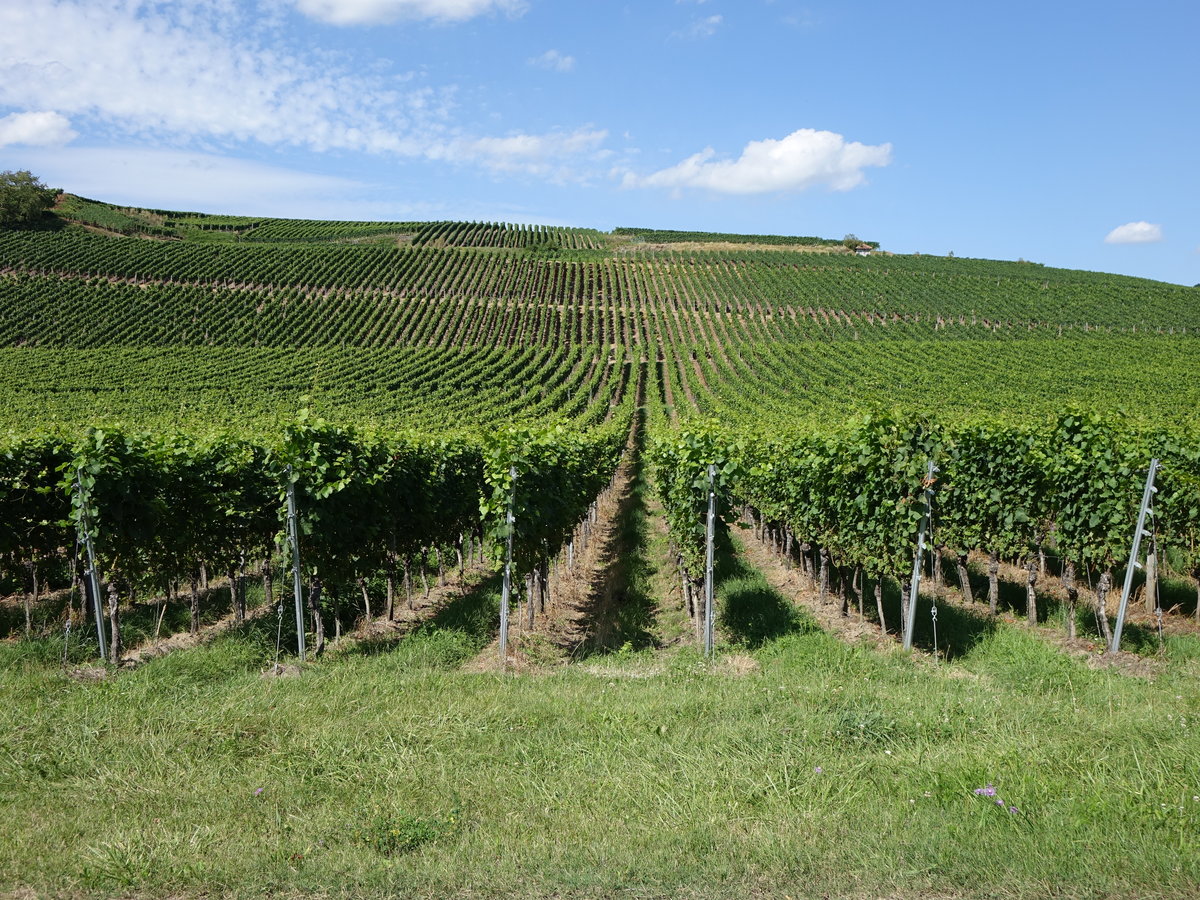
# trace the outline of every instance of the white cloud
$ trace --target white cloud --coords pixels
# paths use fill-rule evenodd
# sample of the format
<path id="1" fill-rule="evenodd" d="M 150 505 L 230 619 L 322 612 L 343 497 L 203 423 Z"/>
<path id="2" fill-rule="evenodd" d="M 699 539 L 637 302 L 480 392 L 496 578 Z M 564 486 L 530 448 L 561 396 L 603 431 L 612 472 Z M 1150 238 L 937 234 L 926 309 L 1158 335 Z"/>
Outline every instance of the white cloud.
<path id="1" fill-rule="evenodd" d="M 1105 243 L 1114 244 L 1130 244 L 1159 242 L 1163 240 L 1162 226 L 1142 221 L 1128 223 L 1113 229 L 1105 238 Z"/>
<path id="2" fill-rule="evenodd" d="M 551 159 L 552 153 L 569 154 L 595 149 L 569 132 L 518 136 L 536 150 L 517 152 L 518 139 L 466 135 L 453 124 L 453 89 L 422 86 L 416 77 L 388 75 L 361 61 L 303 52 L 283 42 L 276 24 L 226 0 L 45 0 L 36 4 L 0 3 L 0 107 L 50 109 L 119 134 L 123 140 L 164 139 L 183 146 L 227 146 L 248 142 L 274 147 L 291 146 L 317 151 L 340 150 L 481 164 L 495 171 L 543 172 L 555 162 L 560 170 L 568 161 Z M 480 6 L 481 0 L 439 3 L 429 0 L 411 7 L 452 16 Z M 346 8 L 365 9 L 368 4 L 348 3 Z"/>
<path id="3" fill-rule="evenodd" d="M 687 28 L 673 33 L 673 37 L 681 39 L 698 39 L 711 37 L 723 23 L 723 16 L 718 14 L 693 21 Z"/>
<path id="4" fill-rule="evenodd" d="M 421 19 L 449 22 L 462 21 L 495 11 L 502 12 L 514 17 L 523 14 L 527 7 L 523 0 L 294 0 L 296 7 L 304 14 L 315 19 L 337 25 L 352 25 L 389 23 L 404 19 L 408 20 Z"/>
<path id="5" fill-rule="evenodd" d="M 60 114 L 51 111 L 13 113 L 0 119 L 0 147 L 15 144 L 41 146 L 56 146 L 68 143 L 78 135 L 72 130 L 69 120 Z"/>
<path id="6" fill-rule="evenodd" d="M 38 174 L 74 193 L 134 206 L 256 215 L 295 215 L 309 218 L 323 202 L 366 190 L 367 186 L 350 179 L 311 173 L 208 153 L 138 148 L 66 148 L 38 153 Z"/>
<path id="7" fill-rule="evenodd" d="M 675 165 L 646 176 L 625 175 L 623 185 L 629 187 L 700 188 L 722 193 L 745 194 L 803 190 L 820 184 L 836 191 L 848 190 L 866 182 L 862 169 L 868 166 L 887 166 L 891 160 L 891 144 L 867 145 L 857 142 L 846 142 L 841 134 L 801 128 L 780 140 L 770 139 L 748 142 L 737 160 L 717 159 L 713 148 L 707 148 Z"/>
<path id="8" fill-rule="evenodd" d="M 550 49 L 544 53 L 528 60 L 529 64 L 537 67 L 559 72 L 569 72 L 573 70 L 575 65 L 575 58 L 571 56 L 562 54 L 557 49 Z"/>

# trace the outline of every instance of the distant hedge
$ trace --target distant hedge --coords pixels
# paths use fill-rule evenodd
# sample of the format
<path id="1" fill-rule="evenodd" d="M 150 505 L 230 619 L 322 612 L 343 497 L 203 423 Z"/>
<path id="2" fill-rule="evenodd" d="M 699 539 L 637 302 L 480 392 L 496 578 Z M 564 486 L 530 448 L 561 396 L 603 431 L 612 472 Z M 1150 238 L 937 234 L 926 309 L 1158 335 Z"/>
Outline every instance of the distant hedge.
<path id="1" fill-rule="evenodd" d="M 717 242 L 755 244 L 783 244 L 813 246 L 841 246 L 844 241 L 810 236 L 758 235 L 689 231 L 664 230 L 644 228 L 620 227 L 613 229 L 613 235 L 641 237 L 649 241 L 660 243 Z M 879 242 L 863 241 L 876 250 L 879 246 Z"/>

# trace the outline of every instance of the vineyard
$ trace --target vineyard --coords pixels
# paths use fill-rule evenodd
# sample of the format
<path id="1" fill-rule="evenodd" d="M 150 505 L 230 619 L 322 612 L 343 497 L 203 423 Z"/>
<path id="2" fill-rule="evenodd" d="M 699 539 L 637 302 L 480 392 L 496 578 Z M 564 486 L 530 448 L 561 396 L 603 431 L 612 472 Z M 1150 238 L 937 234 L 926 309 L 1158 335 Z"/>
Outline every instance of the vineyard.
<path id="1" fill-rule="evenodd" d="M 624 253 L 609 242 L 634 236 L 669 244 L 674 234 L 619 228 L 612 237 L 584 230 L 464 223 L 320 223 L 129 210 L 70 197 L 59 206 L 66 219 L 126 233 L 135 219 L 156 227 L 236 232 L 239 243 L 121 238 L 70 229 L 0 233 L 0 363 L 5 421 L 13 433 L 9 489 L 5 554 L 15 571 L 58 559 L 71 543 L 62 502 L 84 503 L 82 487 L 51 490 L 44 473 L 90 471 L 92 446 L 123 447 L 133 471 L 150 472 L 193 455 L 206 460 L 224 440 L 234 460 L 203 463 L 236 470 L 245 456 L 278 494 L 287 437 L 302 406 L 327 419 L 361 453 L 392 440 L 464 441 L 481 455 L 492 434 L 559 423 L 573 435 L 629 431 L 637 392 L 646 402 L 650 455 L 679 553 L 680 585 L 690 601 L 700 579 L 694 523 L 701 519 L 703 468 L 720 458 L 723 503 L 747 512 L 783 548 L 810 547 L 823 579 L 859 586 L 874 578 L 879 624 L 887 631 L 880 584 L 904 574 L 916 526 L 925 467 L 939 464 L 939 546 L 962 561 L 974 552 L 992 558 L 989 593 L 995 610 L 997 558 L 1018 562 L 1051 544 L 1067 569 L 1095 569 L 1111 582 L 1137 498 L 1129 486 L 1152 455 L 1165 459 L 1163 562 L 1184 577 L 1197 576 L 1196 430 L 1198 305 L 1190 288 L 1019 263 L 804 252 L 816 239 L 796 238 L 798 250 L 725 250 L 730 235 L 696 234 L 723 249 Z M 145 511 L 129 516 L 146 538 L 108 556 L 111 581 L 150 590 L 238 560 L 272 565 L 270 544 L 219 546 L 214 534 L 172 566 L 156 561 Z M 461 554 L 464 538 L 496 528 L 470 516 L 415 544 Z M 252 499 L 208 497 L 237 519 L 276 505 L 261 484 Z M 553 259 L 527 250 L 547 246 L 604 253 L 593 259 Z M 1082 484 L 1064 474 L 1065 453 L 1087 447 Z M 171 510 L 181 502 L 146 487 L 146 509 Z M 335 496 L 373 477 L 369 466 L 327 490 Z M 393 243 L 343 243 L 341 238 L 401 234 Z M 383 576 L 376 565 L 359 568 L 355 579 Z M 987 471 L 1022 477 L 989 485 Z M 462 496 L 486 493 L 479 474 Z M 50 505 L 29 508 L 29 491 Z M 22 434 L 39 421 L 46 436 Z M 342 556 L 360 544 L 351 533 Z"/>
<path id="2" fill-rule="evenodd" d="M 717 657 L 757 653 L 774 674 L 794 671 L 770 653 L 816 632 L 796 603 L 840 628 L 869 632 L 887 662 L 864 662 L 827 634 L 806 703 L 829 703 L 839 749 L 890 754 L 898 719 L 827 699 L 842 667 L 869 682 L 875 666 L 896 666 L 904 621 L 917 618 L 917 651 L 901 682 L 952 666 L 974 680 L 972 646 L 1026 640 L 1044 673 L 988 675 L 1031 695 L 1100 676 L 1071 657 L 1161 668 L 1172 686 L 1195 676 L 1200 562 L 1200 291 L 1179 285 L 1016 262 L 846 252 L 839 241 L 805 237 L 447 222 L 320 222 L 121 208 L 68 195 L 57 205 L 58 229 L 0 231 L 0 637 L 70 671 L 99 671 L 110 685 L 141 684 L 144 652 L 173 636 L 236 635 L 250 647 L 241 671 L 279 675 L 297 661 L 332 679 L 345 645 L 424 667 L 433 656 L 481 671 L 537 669 L 537 653 L 559 653 L 555 663 L 648 653 L 654 673 L 710 666 L 698 652 L 715 603 Z M 1151 458 L 1160 462 L 1137 571 L 1127 652 L 1107 654 Z M 1200 818 L 1188 805 L 1161 845 L 1195 845 Z M 110 879 L 80 875 L 95 890 L 162 885 L 149 874 Z M 804 587 L 776 602 L 768 585 L 737 593 L 736 584 L 766 577 Z M 1181 793 L 1199 789 L 1164 762 L 1153 776 Z M 1200 884 L 1195 856 L 1174 865 L 1183 883 Z M 27 778 L 49 778 L 60 762 L 24 763 Z M 366 763 L 356 757 L 330 778 L 361 779 Z M 1043 839 L 1051 825 L 1031 824 L 1019 841 Z M 430 841 L 457 828 L 438 818 Z M 639 590 L 654 613 L 631 612 Z M 571 602 L 585 624 L 563 624 Z"/>

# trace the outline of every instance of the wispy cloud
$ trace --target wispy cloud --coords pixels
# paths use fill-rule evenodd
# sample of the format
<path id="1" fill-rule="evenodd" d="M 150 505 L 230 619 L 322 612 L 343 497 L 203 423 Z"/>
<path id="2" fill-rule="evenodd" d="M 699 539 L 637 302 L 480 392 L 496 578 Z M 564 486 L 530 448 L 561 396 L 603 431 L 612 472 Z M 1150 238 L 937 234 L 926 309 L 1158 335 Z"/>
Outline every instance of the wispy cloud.
<path id="1" fill-rule="evenodd" d="M 77 136 L 68 119 L 57 112 L 49 111 L 16 113 L 0 118 L 0 147 L 11 145 L 56 146 L 68 143 Z"/>
<path id="2" fill-rule="evenodd" d="M 1163 240 L 1163 232 L 1161 226 L 1143 221 L 1138 221 L 1121 225 L 1109 232 L 1105 239 L 1105 243 L 1114 244 L 1135 244 L 1159 242 Z"/>
<path id="3" fill-rule="evenodd" d="M 528 63 L 533 66 L 549 70 L 565 73 L 573 70 L 576 62 L 575 58 L 561 53 L 555 49 L 551 49 L 538 56 L 529 59 Z"/>
<path id="4" fill-rule="evenodd" d="M 249 214 L 309 216 L 327 202 L 366 190 L 366 186 L 350 179 L 307 172 L 207 153 L 143 148 L 68 148 L 39 152 L 38 173 L 75 193 L 109 199 L 115 202 L 174 209 L 220 211 Z"/>
<path id="5" fill-rule="evenodd" d="M 804 9 L 796 12 L 783 15 L 780 20 L 784 24 L 796 28 L 810 28 L 818 25 L 818 20 L 811 10 Z"/>
<path id="6" fill-rule="evenodd" d="M 400 150 L 430 125 L 447 102 L 430 89 L 321 63 L 285 46 L 225 34 L 218 16 L 194 9 L 176 18 L 154 5 L 61 2 L 42 5 L 0 4 L 0 105 L 43 108 L 98 120 L 126 133 L 304 146 L 317 149 Z"/>
<path id="7" fill-rule="evenodd" d="M 707 38 L 715 34 L 723 22 L 723 16 L 718 14 L 694 20 L 688 27 L 672 33 L 673 38 L 686 40 L 693 40 Z"/>
<path id="8" fill-rule="evenodd" d="M 715 149 L 707 148 L 673 166 L 645 176 L 626 173 L 623 180 L 624 187 L 695 188 L 730 194 L 751 194 L 802 190 L 819 185 L 835 191 L 848 190 L 865 183 L 864 167 L 885 166 L 891 162 L 891 143 L 873 146 L 846 141 L 842 135 L 827 131 L 800 129 L 783 138 L 748 142 L 738 159 L 718 159 Z"/>
<path id="9" fill-rule="evenodd" d="M 384 24 L 404 20 L 430 20 L 446 22 L 459 22 L 489 13 L 500 12 L 514 17 L 523 14 L 528 7 L 524 0 L 294 0 L 296 8 L 305 15 L 323 22 L 338 25 Z"/>
<path id="10" fill-rule="evenodd" d="M 581 160 L 598 162 L 608 155 L 601 147 L 607 137 L 607 131 L 582 127 L 573 131 L 536 134 L 519 133 L 502 137 L 486 137 L 454 140 L 430 149 L 428 156 L 458 162 L 476 163 L 496 172 L 521 172 L 540 176 L 559 182 L 577 179 L 576 164 Z"/>
<path id="11" fill-rule="evenodd" d="M 473 135 L 454 121 L 454 87 L 431 87 L 412 75 L 391 75 L 345 60 L 300 50 L 257 21 L 244 8 L 211 0 L 180 0 L 172 5 L 149 0 L 49 0 L 38 5 L 0 4 L 0 107 L 17 108 L 19 117 L 49 109 L 57 119 L 41 121 L 41 134 L 67 136 L 71 124 L 105 127 L 129 140 L 155 139 L 191 149 L 256 144 L 271 147 L 298 147 L 313 151 L 350 151 L 478 165 L 493 171 L 540 173 L 570 165 L 571 157 L 594 153 L 604 133 L 589 129 L 500 137 Z M 430 1 L 412 7 L 449 13 L 480 7 L 481 0 L 437 3 Z M 28 133 L 32 119 L 15 120 Z M 345 4 L 364 10 L 371 4 Z"/>

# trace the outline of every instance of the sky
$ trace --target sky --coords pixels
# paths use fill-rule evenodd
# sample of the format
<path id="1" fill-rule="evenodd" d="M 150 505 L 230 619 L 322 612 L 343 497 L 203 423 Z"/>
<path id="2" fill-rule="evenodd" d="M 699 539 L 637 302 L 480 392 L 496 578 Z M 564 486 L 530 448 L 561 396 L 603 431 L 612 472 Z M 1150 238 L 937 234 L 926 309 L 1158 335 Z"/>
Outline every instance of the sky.
<path id="1" fill-rule="evenodd" d="M 896 252 L 1016 259 L 1196 284 L 1200 279 L 1200 7 L 1194 0 L 1122 2 L 799 2 L 788 0 L 0 0 L 0 170 L 29 169 L 51 186 L 120 205 L 266 216 L 400 221 L 443 219 L 844 237 L 849 232 Z"/>

